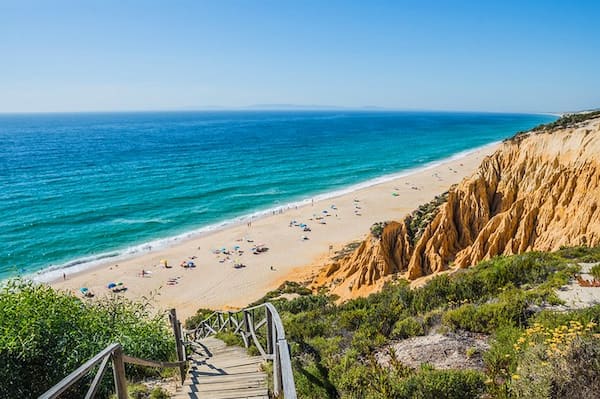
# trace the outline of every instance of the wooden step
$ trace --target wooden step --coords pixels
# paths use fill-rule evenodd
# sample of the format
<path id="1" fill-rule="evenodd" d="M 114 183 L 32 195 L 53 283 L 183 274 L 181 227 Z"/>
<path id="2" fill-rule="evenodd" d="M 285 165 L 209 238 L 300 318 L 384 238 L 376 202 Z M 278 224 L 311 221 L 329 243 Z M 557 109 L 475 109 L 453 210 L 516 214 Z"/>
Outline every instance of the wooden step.
<path id="1" fill-rule="evenodd" d="M 194 347 L 194 353 L 190 358 L 190 367 L 186 384 L 180 392 L 175 395 L 173 399 L 269 399 L 266 373 L 260 369 L 264 361 L 261 356 L 249 356 L 244 348 L 228 346 L 223 342 L 213 337 L 200 340 Z"/>

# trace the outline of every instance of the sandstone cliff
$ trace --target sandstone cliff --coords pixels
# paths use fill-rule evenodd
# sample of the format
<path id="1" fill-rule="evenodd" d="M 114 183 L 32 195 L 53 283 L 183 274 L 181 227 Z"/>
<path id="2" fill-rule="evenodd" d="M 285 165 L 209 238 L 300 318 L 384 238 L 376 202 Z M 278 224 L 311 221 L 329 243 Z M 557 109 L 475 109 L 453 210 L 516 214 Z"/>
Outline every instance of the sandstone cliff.
<path id="1" fill-rule="evenodd" d="M 424 212 L 413 213 L 400 222 L 390 222 L 364 240 L 352 254 L 326 267 L 315 280 L 315 285 L 326 285 L 343 297 L 368 293 L 378 288 L 388 275 L 398 274 L 412 280 L 456 267 L 467 267 L 494 256 L 514 254 L 532 250 L 554 250 L 563 245 L 600 245 L 600 117 L 564 127 L 548 129 L 522 134 L 504 142 L 498 151 L 484 160 L 475 174 L 449 190 L 446 201 Z"/>

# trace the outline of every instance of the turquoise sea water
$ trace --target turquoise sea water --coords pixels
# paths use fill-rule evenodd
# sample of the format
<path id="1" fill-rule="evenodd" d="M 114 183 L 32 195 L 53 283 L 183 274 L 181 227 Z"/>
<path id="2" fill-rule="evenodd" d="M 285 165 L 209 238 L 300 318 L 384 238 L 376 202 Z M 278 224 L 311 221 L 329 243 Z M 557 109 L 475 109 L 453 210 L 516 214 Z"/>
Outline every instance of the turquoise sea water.
<path id="1" fill-rule="evenodd" d="M 86 267 L 101 259 L 127 255 L 164 245 L 173 240 L 238 221 L 246 216 L 350 187 L 380 177 L 420 167 L 510 136 L 519 131 L 556 119 L 549 115 L 467 113 L 307 111 L 241 112 L 120 113 L 0 115 L 0 278 L 66 267 Z"/>

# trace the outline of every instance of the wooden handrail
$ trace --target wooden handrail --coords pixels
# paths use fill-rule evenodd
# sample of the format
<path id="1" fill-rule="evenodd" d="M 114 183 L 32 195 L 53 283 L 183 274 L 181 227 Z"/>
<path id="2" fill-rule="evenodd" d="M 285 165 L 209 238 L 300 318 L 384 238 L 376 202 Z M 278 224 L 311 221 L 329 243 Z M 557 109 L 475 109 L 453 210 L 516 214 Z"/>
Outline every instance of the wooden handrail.
<path id="1" fill-rule="evenodd" d="M 127 398 L 126 385 L 126 381 L 122 364 L 126 363 L 149 367 L 168 368 L 178 368 L 186 365 L 187 361 L 169 362 L 155 361 L 129 356 L 122 353 L 122 348 L 120 344 L 111 344 L 66 377 L 37 399 L 51 399 L 56 398 L 84 376 L 97 364 L 102 362 L 85 398 L 93 398 L 96 392 L 97 388 L 109 359 L 113 357 L 113 373 L 115 373 L 115 384 L 117 388 L 117 398 Z M 119 391 L 124 392 L 123 396 L 119 396 Z"/>
<path id="2" fill-rule="evenodd" d="M 197 340 L 199 332 L 202 338 L 216 334 L 221 331 L 229 331 L 242 336 L 245 346 L 249 346 L 250 342 L 254 343 L 265 360 L 274 361 L 273 371 L 274 393 L 277 398 L 283 393 L 285 399 L 293 399 L 297 398 L 291 362 L 290 350 L 286 339 L 283 324 L 276 308 L 270 302 L 233 312 L 214 312 L 204 320 L 193 330 L 182 330 L 181 323 L 177 320 L 175 311 L 171 310 L 170 315 L 177 346 L 178 362 L 166 362 L 149 360 L 125 355 L 120 344 L 116 343 L 109 345 L 39 397 L 39 399 L 55 399 L 78 381 L 100 362 L 100 366 L 84 399 L 92 399 L 98 388 L 110 359 L 112 363 L 117 399 L 127 399 L 127 389 L 124 364 L 127 363 L 150 367 L 169 368 L 180 368 L 182 372 L 182 382 L 185 376 L 183 371 L 187 362 L 185 358 L 184 344 L 195 344 L 194 340 L 182 341 L 182 333 Z M 265 326 L 266 331 L 267 348 L 262 348 L 257 331 Z M 255 312 L 264 310 L 265 318 L 257 322 L 255 318 Z M 241 314 L 241 321 L 237 320 Z"/>
<path id="3" fill-rule="evenodd" d="M 127 399 L 127 381 L 126 381 L 124 364 L 127 363 L 150 367 L 167 368 L 180 368 L 182 381 L 183 382 L 185 378 L 185 367 L 187 363 L 185 359 L 185 353 L 181 336 L 182 334 L 181 324 L 177 319 L 175 309 L 170 310 L 170 320 L 173 327 L 177 348 L 178 362 L 167 362 L 144 359 L 125 355 L 120 344 L 114 343 L 109 345 L 39 397 L 38 399 L 55 399 L 78 381 L 84 376 L 95 366 L 99 363 L 101 363 L 99 368 L 85 396 L 85 399 L 92 399 L 96 393 L 105 371 L 109 360 L 112 360 L 112 365 L 117 399 Z"/>
<path id="4" fill-rule="evenodd" d="M 70 374 L 61 380 L 61 381 L 38 398 L 41 399 L 51 399 L 56 398 L 85 375 L 87 374 L 90 369 L 100 362 L 106 357 L 111 355 L 116 349 L 121 347 L 120 344 L 111 344 L 86 362 Z"/>
<path id="5" fill-rule="evenodd" d="M 113 356 L 113 373 L 115 373 L 115 384 L 117 387 L 117 395 L 119 390 L 124 391 L 124 396 L 118 396 L 118 398 L 127 398 L 126 387 L 126 380 L 124 374 L 124 369 L 120 372 L 121 368 L 118 363 L 126 363 L 149 367 L 166 368 L 179 368 L 186 365 L 188 361 L 166 362 L 143 359 L 122 354 L 122 348 L 120 344 L 111 344 L 66 377 L 37 399 L 51 399 L 56 398 L 84 376 L 97 364 L 102 362 L 101 366 L 96 375 L 85 398 L 93 398 L 103 374 L 108 360 Z M 115 365 L 115 357 L 120 357 Z"/>
<path id="6" fill-rule="evenodd" d="M 260 305 L 243 309 L 236 312 L 228 311 L 215 311 L 199 323 L 195 329 L 183 331 L 188 337 L 188 342 L 214 335 L 222 331 L 228 331 L 240 335 L 247 348 L 252 341 L 265 360 L 273 361 L 273 375 L 274 393 L 277 398 L 283 393 L 285 399 L 293 399 L 297 397 L 291 362 L 289 346 L 285 336 L 285 332 L 283 324 L 275 306 L 268 302 Z M 261 346 L 257 330 L 266 328 L 266 338 L 267 346 L 266 350 Z M 265 318 L 257 321 L 254 316 L 256 311 L 265 311 Z M 241 315 L 241 323 L 236 319 Z"/>

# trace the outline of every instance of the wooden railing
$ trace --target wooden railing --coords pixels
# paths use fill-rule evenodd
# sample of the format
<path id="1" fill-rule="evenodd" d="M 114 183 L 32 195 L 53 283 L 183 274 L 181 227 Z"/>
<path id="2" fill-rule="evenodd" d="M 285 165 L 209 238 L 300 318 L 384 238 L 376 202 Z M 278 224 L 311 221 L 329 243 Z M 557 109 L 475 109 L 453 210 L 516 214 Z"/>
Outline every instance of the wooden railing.
<path id="1" fill-rule="evenodd" d="M 285 331 L 279 315 L 275 307 L 270 302 L 234 312 L 230 311 L 216 311 L 200 322 L 194 330 L 183 330 L 189 343 L 225 331 L 240 335 L 246 347 L 254 343 L 264 359 L 273 362 L 273 392 L 276 397 L 280 397 L 283 392 L 284 399 L 293 399 L 297 398 L 291 362 L 289 346 L 285 337 Z"/>
<path id="2" fill-rule="evenodd" d="M 127 386 L 124 363 L 150 367 L 165 368 L 179 368 L 181 376 L 182 382 L 184 381 L 187 362 L 185 358 L 185 350 L 183 345 L 181 324 L 177 319 L 175 310 L 171 309 L 169 316 L 173 330 L 177 348 L 178 362 L 163 362 L 137 358 L 124 354 L 121 344 L 116 343 L 109 345 L 103 350 L 90 359 L 37 399 L 51 399 L 58 398 L 63 393 L 91 371 L 96 365 L 100 364 L 84 398 L 89 399 L 94 398 L 108 366 L 109 361 L 111 361 L 117 399 L 128 399 Z"/>

